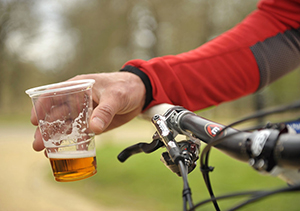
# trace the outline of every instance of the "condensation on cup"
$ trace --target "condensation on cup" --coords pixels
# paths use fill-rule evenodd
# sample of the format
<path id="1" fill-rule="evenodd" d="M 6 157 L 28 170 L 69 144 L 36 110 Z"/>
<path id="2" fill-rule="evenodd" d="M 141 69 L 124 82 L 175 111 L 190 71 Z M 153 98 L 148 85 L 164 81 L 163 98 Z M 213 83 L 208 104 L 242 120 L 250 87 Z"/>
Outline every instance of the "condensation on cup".
<path id="1" fill-rule="evenodd" d="M 95 134 L 89 129 L 89 122 L 93 107 L 92 94 L 92 87 L 95 81 L 91 79 L 83 80 L 70 81 L 47 85 L 26 90 L 26 92 L 31 98 L 38 122 L 40 131 L 53 172 L 56 181 L 64 182 L 84 179 L 96 174 L 97 170 L 95 142 Z"/>

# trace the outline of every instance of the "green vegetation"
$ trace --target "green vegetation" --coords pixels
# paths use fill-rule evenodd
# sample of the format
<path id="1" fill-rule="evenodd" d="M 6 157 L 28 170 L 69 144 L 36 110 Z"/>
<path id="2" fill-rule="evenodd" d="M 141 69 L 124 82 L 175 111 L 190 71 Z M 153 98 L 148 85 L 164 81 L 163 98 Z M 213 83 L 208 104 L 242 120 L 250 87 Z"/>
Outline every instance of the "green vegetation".
<path id="1" fill-rule="evenodd" d="M 34 128 L 29 123 L 31 106 L 30 98 L 23 92 L 28 88 L 65 80 L 78 74 L 96 73 L 105 71 L 118 71 L 127 60 L 134 59 L 147 59 L 158 56 L 181 53 L 195 48 L 232 27 L 239 22 L 256 7 L 257 0 L 245 1 L 228 0 L 224 1 L 176 1 L 172 0 L 158 1 L 114 1 L 110 0 L 94 1 L 74 1 L 71 5 L 63 7 L 64 1 L 56 1 L 54 10 L 48 2 L 28 0 L 29 1 L 0 1 L 1 14 L 0 25 L 0 124 L 2 128 L 11 125 L 28 124 L 22 131 L 8 130 L 20 134 L 30 131 L 27 128 Z M 117 161 L 117 155 L 124 148 L 138 141 L 150 141 L 152 133 L 143 122 L 136 122 L 111 133 L 101 135 L 98 143 L 98 174 L 88 179 L 72 183 L 54 183 L 55 185 L 72 189 L 102 204 L 123 210 L 181 210 L 181 201 L 182 180 L 167 169 L 159 160 L 162 150 L 148 155 L 137 155 L 122 164 Z M 292 102 L 300 98 L 300 68 L 260 92 L 262 96 L 259 100 L 253 95 L 220 105 L 201 114 L 206 118 L 225 124 L 251 113 L 259 102 L 266 107 Z M 216 167 L 211 176 L 213 187 L 217 196 L 235 191 L 278 188 L 285 185 L 281 180 L 258 174 L 246 164 L 236 161 L 213 149 L 211 157 L 211 165 Z M 299 193 L 294 193 L 275 196 L 249 206 L 241 210 L 299 210 Z M 209 197 L 198 168 L 189 177 L 195 203 Z M 48 46 L 63 34 L 74 39 L 59 48 L 48 48 L 50 54 L 45 49 L 41 57 L 28 58 L 28 55 L 38 49 L 44 49 L 39 40 L 46 36 Z M 152 31 L 155 38 L 153 45 L 146 47 L 140 46 L 136 38 L 145 30 Z M 50 39 L 43 29 L 46 23 L 57 23 L 65 30 Z M 45 55 L 53 55 L 54 60 L 45 60 L 47 64 L 59 61 L 59 65 L 46 68 L 39 65 Z M 66 46 L 72 46 L 74 56 L 58 53 Z M 236 199 L 219 202 L 222 208 L 226 209 L 236 202 Z M 45 14 L 36 8 L 46 8 L 54 14 Z M 208 204 L 199 210 L 213 210 L 212 204 Z M 46 17 L 51 19 L 44 23 Z"/>
<path id="2" fill-rule="evenodd" d="M 122 164 L 116 158 L 118 154 L 126 145 L 120 146 L 105 144 L 99 148 L 97 152 L 98 172 L 95 176 L 85 180 L 73 183 L 59 184 L 73 189 L 81 193 L 86 197 L 93 199 L 101 204 L 126 210 L 181 210 L 182 204 L 181 194 L 182 190 L 182 180 L 165 167 L 159 160 L 162 150 L 148 155 L 143 154 L 135 155 Z M 216 167 L 211 175 L 211 179 L 214 191 L 217 196 L 238 191 L 267 189 L 270 190 L 287 185 L 277 178 L 261 175 L 248 166 L 247 164 L 236 161 L 214 149 L 211 154 L 211 165 Z M 240 210 L 289 210 L 291 211 L 299 209 L 299 193 L 292 193 L 276 195 L 246 207 Z M 208 194 L 206 189 L 199 169 L 197 167 L 189 176 L 190 183 L 195 203 L 208 198 Z M 236 198 L 234 199 L 220 201 L 221 208 L 226 209 L 246 198 Z M 210 203 L 197 210 L 214 210 Z"/>

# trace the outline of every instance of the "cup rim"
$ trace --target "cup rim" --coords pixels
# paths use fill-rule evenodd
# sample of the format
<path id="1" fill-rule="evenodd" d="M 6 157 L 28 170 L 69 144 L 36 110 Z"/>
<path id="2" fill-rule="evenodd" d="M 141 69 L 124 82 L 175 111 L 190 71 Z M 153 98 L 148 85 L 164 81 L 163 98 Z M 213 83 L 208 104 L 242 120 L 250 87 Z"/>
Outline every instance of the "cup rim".
<path id="1" fill-rule="evenodd" d="M 70 90 L 74 89 L 85 88 L 91 87 L 95 82 L 95 80 L 93 79 L 83 79 L 79 80 L 67 81 L 62 82 L 45 85 L 40 86 L 28 89 L 24 92 L 27 94 L 31 97 L 39 96 L 40 95 L 45 94 L 58 92 Z M 62 87 L 56 88 L 52 88 L 56 86 L 64 86 Z"/>

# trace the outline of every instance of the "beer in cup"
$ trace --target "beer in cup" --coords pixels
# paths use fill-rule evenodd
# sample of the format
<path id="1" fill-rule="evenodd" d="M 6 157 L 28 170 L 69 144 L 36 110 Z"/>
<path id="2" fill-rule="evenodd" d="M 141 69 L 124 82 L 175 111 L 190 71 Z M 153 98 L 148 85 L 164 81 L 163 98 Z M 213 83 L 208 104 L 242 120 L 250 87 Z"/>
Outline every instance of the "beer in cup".
<path id="1" fill-rule="evenodd" d="M 92 94 L 92 87 L 95 81 L 91 79 L 85 80 L 76 80 L 47 85 L 26 90 L 26 93 L 31 97 L 40 130 L 47 155 L 50 161 L 54 176 L 57 181 L 63 182 L 80 180 L 94 175 L 97 171 L 95 144 L 95 134 L 89 129 L 89 122 L 93 107 Z"/>

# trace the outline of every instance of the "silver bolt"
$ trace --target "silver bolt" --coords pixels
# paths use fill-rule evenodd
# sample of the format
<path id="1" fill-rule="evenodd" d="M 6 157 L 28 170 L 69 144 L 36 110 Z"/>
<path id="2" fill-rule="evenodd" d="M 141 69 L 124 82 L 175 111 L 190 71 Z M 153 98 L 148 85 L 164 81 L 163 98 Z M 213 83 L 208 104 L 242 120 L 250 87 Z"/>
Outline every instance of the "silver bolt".
<path id="1" fill-rule="evenodd" d="M 265 161 L 262 159 L 258 160 L 258 161 L 256 165 L 259 170 L 263 170 L 265 166 Z"/>

